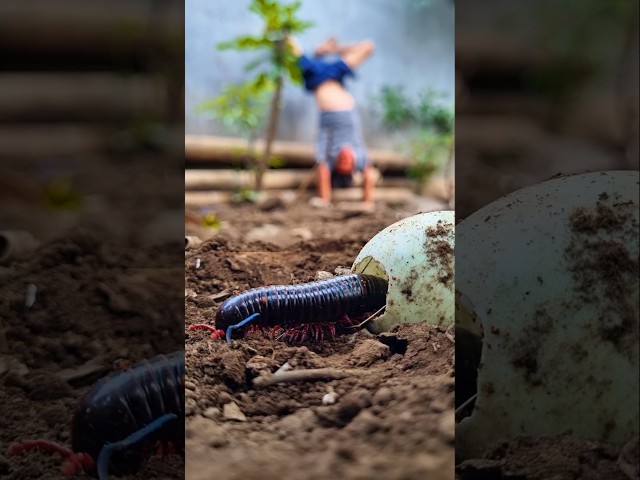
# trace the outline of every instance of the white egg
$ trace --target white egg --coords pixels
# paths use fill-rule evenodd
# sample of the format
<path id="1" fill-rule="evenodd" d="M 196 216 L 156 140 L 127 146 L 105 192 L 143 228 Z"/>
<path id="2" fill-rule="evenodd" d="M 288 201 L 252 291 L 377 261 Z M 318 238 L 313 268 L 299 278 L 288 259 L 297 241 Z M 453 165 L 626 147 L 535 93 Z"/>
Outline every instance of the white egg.
<path id="1" fill-rule="evenodd" d="M 456 454 L 462 459 L 477 457 L 493 442 L 521 435 L 549 435 L 571 430 L 577 438 L 607 442 L 619 446 L 638 435 L 638 299 L 638 171 L 592 173 L 553 179 L 515 192 L 492 203 L 456 225 L 458 271 L 455 279 L 462 323 L 457 325 L 483 335 L 482 357 L 478 374 L 478 392 L 473 413 L 459 423 L 456 430 Z"/>
<path id="2" fill-rule="evenodd" d="M 367 324 L 367 328 L 374 333 L 388 330 L 394 325 L 402 323 L 419 322 L 442 325 L 449 325 L 454 323 L 454 226 L 455 220 L 453 211 L 439 211 L 419 214 L 404 219 L 389 226 L 374 236 L 362 249 L 355 260 L 351 270 L 357 273 L 372 274 L 386 279 L 389 283 L 386 306 L 384 313 Z"/>

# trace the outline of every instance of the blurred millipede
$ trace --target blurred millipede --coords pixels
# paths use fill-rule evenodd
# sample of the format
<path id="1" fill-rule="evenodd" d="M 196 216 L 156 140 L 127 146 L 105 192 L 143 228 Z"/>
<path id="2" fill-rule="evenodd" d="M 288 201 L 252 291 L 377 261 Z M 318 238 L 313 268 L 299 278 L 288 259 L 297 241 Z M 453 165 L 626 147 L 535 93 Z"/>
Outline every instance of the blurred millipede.
<path id="1" fill-rule="evenodd" d="M 43 439 L 17 441 L 10 446 L 9 454 L 17 454 L 34 449 L 41 449 L 59 454 L 64 460 L 62 471 L 67 475 L 83 471 L 102 480 L 106 480 L 110 474 L 121 475 L 136 473 L 146 462 L 158 444 L 163 451 L 172 446 L 181 455 L 184 451 L 184 416 L 185 408 L 184 385 L 185 365 L 184 352 L 176 352 L 169 355 L 161 355 L 135 365 L 129 369 L 113 373 L 95 384 L 78 404 L 72 423 L 71 448 Z"/>
<path id="2" fill-rule="evenodd" d="M 221 305 L 215 317 L 215 328 L 208 325 L 200 324 L 190 326 L 189 330 L 204 328 L 213 332 L 213 339 L 226 335 L 227 341 L 231 341 L 231 334 L 235 329 L 241 337 L 251 328 L 268 329 L 275 330 L 281 328 L 285 329 L 285 335 L 292 339 L 304 341 L 310 336 L 323 337 L 326 329 L 334 336 L 338 329 L 353 326 L 368 315 L 379 310 L 385 306 L 388 281 L 375 276 L 355 273 L 318 281 L 295 285 L 284 285 L 255 288 L 230 298 Z"/>

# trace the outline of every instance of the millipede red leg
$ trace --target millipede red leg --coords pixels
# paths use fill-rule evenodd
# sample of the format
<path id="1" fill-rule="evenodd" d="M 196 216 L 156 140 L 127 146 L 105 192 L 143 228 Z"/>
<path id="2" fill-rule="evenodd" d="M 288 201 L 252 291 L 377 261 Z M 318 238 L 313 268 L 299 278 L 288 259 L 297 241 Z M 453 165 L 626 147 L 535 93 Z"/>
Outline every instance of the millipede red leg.
<path id="1" fill-rule="evenodd" d="M 214 340 L 225 336 L 225 332 L 223 330 L 217 329 L 215 327 L 205 324 L 195 324 L 188 327 L 188 330 L 191 331 L 199 329 L 203 329 L 212 332 L 211 337 Z"/>
<path id="2" fill-rule="evenodd" d="M 64 461 L 62 465 L 61 470 L 64 475 L 73 475 L 81 471 L 90 472 L 95 469 L 95 462 L 87 453 L 78 453 L 74 452 L 69 448 L 49 440 L 39 439 L 34 440 L 27 440 L 11 443 L 9 450 L 9 455 L 16 455 L 36 449 L 42 450 L 60 455 Z"/>

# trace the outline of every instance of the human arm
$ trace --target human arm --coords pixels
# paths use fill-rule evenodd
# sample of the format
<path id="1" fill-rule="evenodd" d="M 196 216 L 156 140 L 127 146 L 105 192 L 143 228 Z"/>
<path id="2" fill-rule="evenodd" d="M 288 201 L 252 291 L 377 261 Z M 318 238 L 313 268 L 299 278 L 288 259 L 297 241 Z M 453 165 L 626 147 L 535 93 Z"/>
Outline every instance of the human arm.
<path id="1" fill-rule="evenodd" d="M 315 51 L 316 55 L 339 54 L 345 63 L 352 69 L 357 67 L 361 64 L 373 53 L 375 46 L 371 40 L 365 40 L 349 44 L 339 44 L 334 37 L 330 37 L 318 46 Z"/>

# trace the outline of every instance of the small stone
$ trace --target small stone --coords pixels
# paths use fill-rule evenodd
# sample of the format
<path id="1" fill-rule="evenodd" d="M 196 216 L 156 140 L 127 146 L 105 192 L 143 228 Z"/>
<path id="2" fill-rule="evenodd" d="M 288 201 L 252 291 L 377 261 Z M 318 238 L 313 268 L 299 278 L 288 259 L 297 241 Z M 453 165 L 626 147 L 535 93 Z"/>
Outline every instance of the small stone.
<path id="1" fill-rule="evenodd" d="M 185 381 L 184 383 L 185 389 L 195 391 L 196 389 L 196 384 L 190 381 Z"/>
<path id="2" fill-rule="evenodd" d="M 339 275 L 347 275 L 353 273 L 349 267 L 343 266 L 339 266 L 334 269 L 335 275 L 341 276 Z"/>
<path id="3" fill-rule="evenodd" d="M 333 278 L 334 275 L 329 272 L 323 271 L 317 271 L 314 277 L 314 278 L 316 281 L 329 279 L 329 278 Z"/>
<path id="4" fill-rule="evenodd" d="M 331 391 L 323 396 L 322 399 L 322 404 L 325 405 L 331 405 L 336 403 L 338 396 L 336 392 L 335 391 Z"/>
<path id="5" fill-rule="evenodd" d="M 216 407 L 209 407 L 204 411 L 203 415 L 205 418 L 214 419 L 214 420 L 219 418 L 221 414 L 220 409 Z"/>
<path id="6" fill-rule="evenodd" d="M 235 402 L 231 402 L 223 405 L 223 416 L 225 420 L 232 421 L 246 422 L 247 420 L 246 416 L 242 412 L 239 407 Z"/>
<path id="7" fill-rule="evenodd" d="M 313 238 L 313 234 L 310 229 L 309 229 L 305 227 L 296 227 L 298 228 L 294 228 L 290 231 L 291 235 L 291 236 L 296 237 L 304 241 L 307 241 L 312 239 Z"/>

